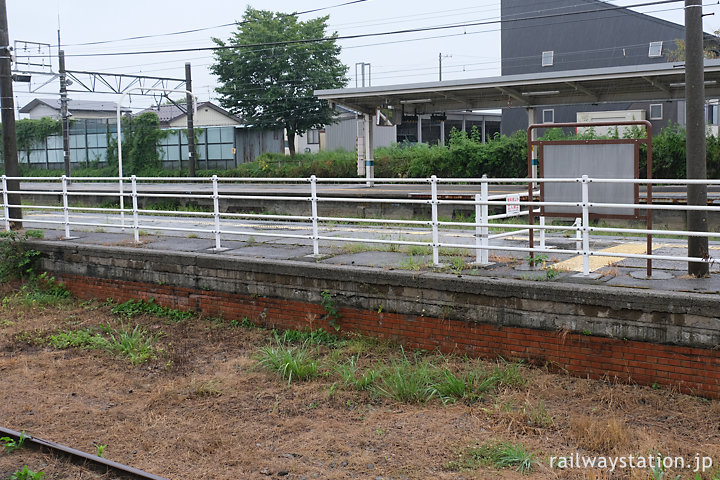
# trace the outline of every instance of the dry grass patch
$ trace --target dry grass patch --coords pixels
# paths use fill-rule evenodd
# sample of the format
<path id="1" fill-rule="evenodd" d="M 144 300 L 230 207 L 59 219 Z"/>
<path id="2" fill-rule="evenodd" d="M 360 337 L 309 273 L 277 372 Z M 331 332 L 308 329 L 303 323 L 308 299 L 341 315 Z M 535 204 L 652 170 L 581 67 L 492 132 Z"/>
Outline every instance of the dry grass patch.
<path id="1" fill-rule="evenodd" d="M 599 417 L 587 415 L 578 415 L 571 417 L 570 422 L 569 436 L 578 446 L 588 451 L 606 454 L 615 453 L 631 452 L 633 445 L 633 437 L 624 420 L 614 417 Z"/>

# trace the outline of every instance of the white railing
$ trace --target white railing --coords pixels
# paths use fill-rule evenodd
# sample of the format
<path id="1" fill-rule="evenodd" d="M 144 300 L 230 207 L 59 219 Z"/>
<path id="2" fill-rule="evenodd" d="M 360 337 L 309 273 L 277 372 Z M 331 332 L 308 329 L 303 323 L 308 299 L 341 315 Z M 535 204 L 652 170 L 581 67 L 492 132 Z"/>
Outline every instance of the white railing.
<path id="1" fill-rule="evenodd" d="M 393 197 L 367 196 L 375 190 L 363 189 L 364 196 L 334 196 L 331 191 L 338 185 L 357 185 L 365 183 L 365 178 L 308 178 L 298 179 L 276 178 L 139 178 L 134 176 L 123 178 L 123 183 L 129 183 L 129 191 L 120 188 L 117 178 L 73 177 L 71 190 L 68 177 L 2 177 L 2 222 L 7 231 L 18 218 L 11 218 L 11 209 L 19 207 L 26 211 L 58 211 L 58 218 L 25 218 L 26 222 L 43 225 L 60 225 L 64 230 L 64 239 L 72 238 L 72 227 L 132 229 L 134 241 L 139 243 L 142 229 L 190 234 L 209 234 L 214 240 L 214 251 L 223 251 L 223 240 L 241 237 L 267 237 L 311 240 L 314 256 L 320 255 L 321 243 L 352 242 L 431 247 L 433 265 L 440 265 L 440 249 L 446 247 L 467 249 L 474 252 L 476 265 L 488 265 L 490 252 L 526 252 L 532 255 L 550 253 L 583 256 L 583 275 L 590 274 L 589 258 L 595 256 L 666 260 L 685 262 L 713 262 L 712 256 L 697 257 L 597 251 L 591 249 L 592 233 L 627 235 L 655 235 L 718 238 L 720 233 L 644 228 L 599 227 L 590 224 L 590 211 L 594 209 L 662 210 L 701 211 L 720 214 L 720 206 L 694 206 L 671 204 L 619 203 L 602 203 L 589 201 L 592 184 L 686 185 L 691 184 L 720 185 L 720 180 L 644 180 L 577 178 L 533 179 L 538 183 L 581 184 L 581 198 L 566 202 L 538 201 L 538 191 L 527 192 L 527 179 L 509 178 L 442 179 L 434 176 L 426 179 L 374 179 L 376 186 L 400 185 L 429 186 L 429 192 L 421 191 L 418 199 L 404 194 Z M 412 205 L 429 207 L 429 219 L 405 218 L 362 218 L 319 215 L 320 204 L 367 204 Z M 406 227 L 427 231 L 429 239 L 406 240 L 401 238 L 369 238 L 365 235 L 329 235 L 330 226 L 339 223 L 359 226 Z M 221 202 L 239 202 L 251 200 L 280 202 L 307 203 L 307 215 L 286 215 L 262 213 L 232 213 L 221 211 Z M 212 208 L 208 211 L 183 211 L 140 208 L 140 198 L 205 201 Z M 540 214 L 542 207 L 573 207 L 581 213 L 572 225 L 548 225 Z M 85 197 L 119 199 L 122 192 L 131 197 L 131 208 L 71 206 L 72 202 Z M 244 194 L 242 185 L 293 185 L 302 187 L 297 195 Z M 439 209 L 443 206 L 464 206 L 475 211 L 475 221 L 440 221 Z M 309 233 L 281 233 L 255 230 L 271 222 L 295 222 L 307 227 Z M 12 195 L 23 196 L 61 196 L 61 205 L 9 204 Z M 552 248 L 546 245 L 547 232 L 569 234 L 576 239 L 575 249 Z M 475 241 L 471 243 L 442 241 L 443 234 L 462 228 L 474 230 Z M 511 245 L 497 240 L 521 234 L 533 234 L 538 241 L 526 246 Z M 490 195 L 490 185 L 515 186 L 521 198 L 509 200 L 506 194 Z M 211 228 L 173 224 L 173 218 L 210 219 Z M 540 223 L 509 224 L 493 223 L 498 220 L 530 216 L 531 211 Z M 167 191 L 169 184 L 187 183 L 188 192 Z M 231 224 L 238 219 L 258 221 L 251 229 Z M 59 186 L 40 189 L 31 187 L 35 182 L 59 182 Z M 23 181 L 23 187 L 18 190 L 8 190 L 8 180 Z M 87 214 L 106 214 L 105 222 L 88 220 Z M 457 188 L 464 188 L 460 194 L 454 191 L 452 197 L 440 187 Z M 490 214 L 491 207 L 506 209 L 506 213 Z M 157 216 L 162 216 L 166 224 L 157 224 Z M 502 229 L 501 233 L 493 233 L 490 229 Z M 324 191 L 318 191 L 321 185 L 328 186 Z M 129 224 L 126 219 L 129 214 L 132 220 Z"/>

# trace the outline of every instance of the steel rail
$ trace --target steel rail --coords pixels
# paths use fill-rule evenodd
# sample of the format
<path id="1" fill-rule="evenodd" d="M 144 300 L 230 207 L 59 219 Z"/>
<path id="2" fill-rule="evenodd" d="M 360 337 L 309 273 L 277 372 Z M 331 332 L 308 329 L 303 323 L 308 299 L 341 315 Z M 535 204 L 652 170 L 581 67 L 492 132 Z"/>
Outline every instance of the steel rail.
<path id="1" fill-rule="evenodd" d="M 47 440 L 28 435 L 24 435 L 24 446 L 40 452 L 58 454 L 69 459 L 71 462 L 93 470 L 102 474 L 111 472 L 121 478 L 133 480 L 168 480 L 167 478 L 143 471 L 136 468 L 113 461 Z M 0 427 L 0 435 L 9 437 L 19 441 L 22 434 L 16 431 Z"/>

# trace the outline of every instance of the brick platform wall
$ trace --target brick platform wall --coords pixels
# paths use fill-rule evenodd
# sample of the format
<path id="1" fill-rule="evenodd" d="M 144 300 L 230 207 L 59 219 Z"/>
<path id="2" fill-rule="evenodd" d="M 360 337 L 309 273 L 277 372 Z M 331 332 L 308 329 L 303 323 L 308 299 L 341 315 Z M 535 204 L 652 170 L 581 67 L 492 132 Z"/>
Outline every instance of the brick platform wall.
<path id="1" fill-rule="evenodd" d="M 490 358 L 524 359 L 533 364 L 543 365 L 575 375 L 614 379 L 646 385 L 674 386 L 683 392 L 720 399 L 720 350 L 625 340 L 568 332 L 495 325 L 465 321 L 343 307 L 339 309 L 341 332 L 352 332 L 393 340 L 409 347 Z M 326 318 L 326 311 L 321 305 L 292 300 L 212 291 L 121 280 L 96 278 L 67 274 L 55 274 L 75 296 L 84 299 L 113 299 L 118 302 L 153 298 L 158 304 L 171 308 L 194 311 L 207 316 L 219 316 L 227 320 L 248 318 L 258 324 L 285 329 L 322 328 L 332 330 Z"/>

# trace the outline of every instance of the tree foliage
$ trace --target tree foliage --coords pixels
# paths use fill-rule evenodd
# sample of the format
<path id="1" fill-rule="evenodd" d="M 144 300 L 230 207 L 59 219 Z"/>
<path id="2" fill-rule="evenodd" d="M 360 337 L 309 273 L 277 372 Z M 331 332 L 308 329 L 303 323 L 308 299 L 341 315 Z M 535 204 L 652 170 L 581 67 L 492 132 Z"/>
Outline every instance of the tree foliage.
<path id="1" fill-rule="evenodd" d="M 339 59 L 340 47 L 335 43 L 336 33 L 329 37 L 325 33 L 328 16 L 300 22 L 296 16 L 255 9 L 248 7 L 236 31 L 227 42 L 217 38 L 212 39 L 221 48 L 215 52 L 215 62 L 211 69 L 218 78 L 221 85 L 217 90 L 221 105 L 232 113 L 242 116 L 248 122 L 260 128 L 283 128 L 287 129 L 290 152 L 294 155 L 294 136 L 319 127 L 333 122 L 333 113 L 327 102 L 319 100 L 313 93 L 317 89 L 339 88 L 345 85 L 347 68 Z M 303 42 L 323 38 L 330 40 Z"/>
<path id="2" fill-rule="evenodd" d="M 720 58 L 720 51 L 718 48 L 718 44 L 720 41 L 717 37 L 720 35 L 720 30 L 715 30 L 713 33 L 715 37 L 711 39 L 705 38 L 703 49 L 705 58 L 710 59 Z M 684 39 L 674 39 L 675 49 L 668 52 L 666 56 L 668 62 L 678 62 L 686 60 L 686 48 Z"/>
<path id="3" fill-rule="evenodd" d="M 161 160 L 158 150 L 159 141 L 170 133 L 160 129 L 159 116 L 153 112 L 147 112 L 134 117 L 126 116 L 122 118 L 122 143 L 123 165 L 123 175 L 145 175 L 161 170 Z M 117 139 L 109 139 L 106 157 L 109 164 L 116 168 L 118 164 L 117 147 Z"/>
<path id="4" fill-rule="evenodd" d="M 31 148 L 36 142 L 41 142 L 51 135 L 59 135 L 62 131 L 62 125 L 60 121 L 47 117 L 39 119 L 21 119 L 16 122 L 16 136 L 17 148 L 19 152 L 23 152 L 29 157 Z"/>

